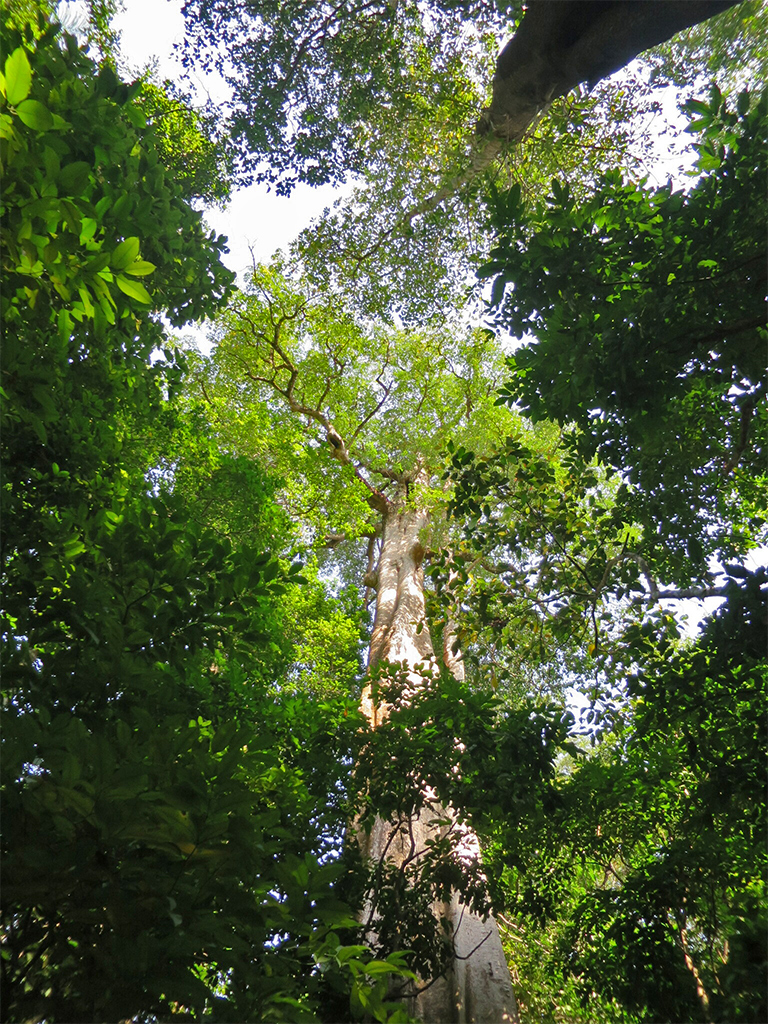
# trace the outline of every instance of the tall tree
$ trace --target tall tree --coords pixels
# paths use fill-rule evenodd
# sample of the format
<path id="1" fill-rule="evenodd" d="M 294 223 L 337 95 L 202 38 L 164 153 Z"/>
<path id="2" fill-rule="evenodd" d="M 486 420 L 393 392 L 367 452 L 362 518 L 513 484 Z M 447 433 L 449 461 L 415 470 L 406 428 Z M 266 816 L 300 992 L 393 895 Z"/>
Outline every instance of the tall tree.
<path id="1" fill-rule="evenodd" d="M 369 682 L 363 695 L 363 708 L 374 728 L 387 717 L 388 708 L 379 691 L 392 667 L 409 692 L 418 692 L 440 667 L 463 679 L 454 626 L 448 620 L 442 630 L 442 650 L 436 654 L 426 617 L 423 561 L 426 553 L 449 545 L 441 523 L 445 501 L 438 472 L 443 444 L 453 435 L 486 446 L 508 431 L 512 418 L 493 405 L 497 375 L 503 363 L 487 335 L 456 324 L 450 329 L 399 331 L 356 322 L 337 300 L 285 279 L 278 267 L 255 269 L 250 293 L 236 300 L 218 324 L 219 337 L 205 391 L 221 409 L 222 428 L 235 419 L 254 417 L 259 438 L 259 416 L 265 405 L 279 421 L 288 410 L 315 466 L 303 465 L 302 493 L 306 501 L 308 487 L 326 492 L 320 516 L 314 515 L 313 529 L 341 545 L 344 533 L 367 538 L 357 575 L 376 596 L 368 660 Z M 480 1020 L 515 1019 L 515 1002 L 494 922 L 477 917 L 442 880 L 429 850 L 452 863 L 479 855 L 472 839 L 431 792 L 415 779 L 404 806 L 389 818 L 365 819 L 356 832 L 370 877 L 365 900 L 365 931 L 384 947 L 418 949 L 415 968 L 426 984 L 409 997 L 422 1019 L 444 1020 L 466 1012 Z"/>

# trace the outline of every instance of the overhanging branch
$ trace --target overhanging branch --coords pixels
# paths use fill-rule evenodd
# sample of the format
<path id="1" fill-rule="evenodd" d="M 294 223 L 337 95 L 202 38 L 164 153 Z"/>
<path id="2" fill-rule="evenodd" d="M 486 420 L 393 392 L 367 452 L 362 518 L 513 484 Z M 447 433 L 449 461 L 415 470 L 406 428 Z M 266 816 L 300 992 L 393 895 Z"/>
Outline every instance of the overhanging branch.
<path id="1" fill-rule="evenodd" d="M 665 0 L 664 4 L 651 0 L 604 0 L 598 3 L 575 0 L 534 0 L 529 6 L 515 34 L 502 50 L 497 62 L 491 103 L 478 124 L 478 134 L 492 134 L 506 142 L 518 142 L 534 119 L 557 98 L 584 82 L 592 85 L 623 67 L 640 53 L 667 40 L 680 31 L 723 12 L 740 0 Z"/>

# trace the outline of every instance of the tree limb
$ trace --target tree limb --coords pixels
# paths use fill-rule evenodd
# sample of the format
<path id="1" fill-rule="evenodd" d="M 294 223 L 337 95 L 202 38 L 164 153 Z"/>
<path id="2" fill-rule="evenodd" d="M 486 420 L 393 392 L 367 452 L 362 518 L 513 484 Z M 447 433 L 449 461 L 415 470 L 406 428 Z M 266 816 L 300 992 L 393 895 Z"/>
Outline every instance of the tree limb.
<path id="1" fill-rule="evenodd" d="M 642 556 L 635 552 L 625 550 L 607 561 L 602 579 L 594 591 L 595 599 L 605 586 L 613 568 L 624 560 L 632 560 L 638 565 L 639 569 L 649 588 L 648 599 L 652 603 L 661 600 L 704 599 L 711 597 L 722 597 L 728 595 L 726 586 L 714 587 L 698 587 L 679 589 L 675 588 L 660 590 L 648 563 Z"/>
<path id="2" fill-rule="evenodd" d="M 624 66 L 640 53 L 665 41 L 678 32 L 735 6 L 739 0 L 667 0 L 662 4 L 649 0 L 604 0 L 598 3 L 575 0 L 537 0 L 531 2 L 515 34 L 502 50 L 497 61 L 491 104 L 483 114 L 477 129 L 478 135 L 491 134 L 508 143 L 518 142 L 537 115 L 548 108 L 553 101 L 585 81 L 591 86 Z"/>
<path id="3" fill-rule="evenodd" d="M 554 101 L 586 81 L 591 86 L 626 65 L 640 53 L 663 42 L 680 31 L 712 17 L 737 4 L 738 0 L 647 0 L 531 0 L 514 36 L 506 43 L 497 60 L 490 105 L 481 114 L 475 128 L 468 165 L 421 202 L 408 209 L 378 241 L 376 245 L 410 227 L 414 219 L 432 211 L 487 170 L 504 150 L 521 143 Z"/>

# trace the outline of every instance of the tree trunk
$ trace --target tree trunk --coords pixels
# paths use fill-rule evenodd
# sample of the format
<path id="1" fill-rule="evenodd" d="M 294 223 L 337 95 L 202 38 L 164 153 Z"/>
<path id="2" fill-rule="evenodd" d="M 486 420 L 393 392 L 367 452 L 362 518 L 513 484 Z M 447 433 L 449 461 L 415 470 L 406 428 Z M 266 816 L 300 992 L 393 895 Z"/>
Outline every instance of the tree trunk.
<path id="1" fill-rule="evenodd" d="M 416 472 L 409 483 L 403 482 L 383 513 L 382 547 L 378 565 L 376 610 L 369 657 L 369 670 L 382 660 L 405 665 L 410 683 L 415 689 L 424 683 L 419 667 L 435 669 L 437 664 L 425 616 L 423 563 L 423 534 L 429 523 L 428 513 L 408 503 L 408 489 L 424 482 L 423 471 Z M 446 925 L 453 947 L 449 969 L 444 976 L 420 987 L 408 998 L 409 1010 L 422 1021 L 443 1024 L 518 1022 L 516 1002 L 496 923 L 491 916 L 485 920 L 465 907 L 455 892 L 449 903 L 433 903 L 432 912 Z M 437 824 L 435 819 L 450 820 L 453 815 L 435 800 L 429 800 L 421 812 L 399 821 L 376 820 L 370 834 L 357 833 L 363 857 L 375 864 L 385 862 L 407 872 L 427 847 L 427 841 L 445 834 L 450 826 Z M 374 726 L 381 723 L 389 711 L 385 705 L 375 705 L 370 685 L 362 697 L 362 708 Z M 447 628 L 446 668 L 463 675 L 463 665 L 453 652 L 453 629 Z M 476 836 L 466 831 L 462 843 L 462 855 L 472 860 L 480 857 Z"/>
<path id="2" fill-rule="evenodd" d="M 515 34 L 503 49 L 497 61 L 490 107 L 485 111 L 478 127 L 479 134 L 490 133 L 509 143 L 519 141 L 535 118 L 555 100 L 583 82 L 593 84 L 624 66 L 640 53 L 667 40 L 680 31 L 712 17 L 737 4 L 739 0 L 569 0 L 538 0 L 529 6 Z"/>
<path id="3" fill-rule="evenodd" d="M 670 39 L 673 35 L 734 7 L 743 0 L 535 0 L 529 4 L 514 36 L 506 43 L 498 57 L 493 79 L 491 101 L 477 122 L 469 165 L 400 217 L 392 232 L 396 235 L 418 217 L 428 213 L 488 169 L 505 148 L 520 142 L 539 116 L 546 112 L 554 100 L 586 82 L 590 87 L 626 65 L 640 53 Z"/>

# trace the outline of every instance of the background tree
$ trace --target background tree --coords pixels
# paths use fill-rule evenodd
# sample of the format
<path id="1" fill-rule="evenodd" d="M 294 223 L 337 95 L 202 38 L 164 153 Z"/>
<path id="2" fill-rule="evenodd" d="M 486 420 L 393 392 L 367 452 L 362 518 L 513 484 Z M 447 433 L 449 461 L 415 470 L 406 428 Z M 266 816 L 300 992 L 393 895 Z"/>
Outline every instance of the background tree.
<path id="1" fill-rule="evenodd" d="M 214 450 L 197 421 L 174 401 L 185 362 L 166 340 L 159 313 L 178 325 L 217 308 L 233 278 L 218 260 L 224 241 L 208 235 L 181 185 L 164 169 L 133 88 L 96 66 L 74 42 L 41 19 L 3 29 L 2 117 L 3 221 L 3 786 L 2 998 L 6 1019 L 68 1021 L 205 1015 L 217 1019 L 315 1019 L 314 1008 L 357 1000 L 381 1007 L 388 974 L 401 972 L 398 957 L 369 969 L 371 953 L 339 942 L 355 918 L 332 891 L 339 869 L 327 855 L 347 816 L 337 794 L 357 722 L 355 703 L 338 699 L 318 716 L 317 701 L 274 690 L 291 661 L 283 636 L 281 594 L 297 575 L 268 553 L 288 551 L 290 527 L 271 497 L 274 486 L 254 465 L 244 468 Z M 204 511 L 227 477 L 251 506 L 248 537 L 238 537 L 237 517 L 220 502 L 215 518 Z M 177 490 L 151 457 L 163 434 L 173 436 L 186 472 Z M 193 493 L 201 526 L 190 520 Z"/>
<path id="2" fill-rule="evenodd" d="M 752 0 L 747 0 L 713 19 L 685 30 L 647 54 L 644 59 L 651 67 L 653 77 L 656 81 L 673 83 L 681 89 L 703 93 L 714 78 L 724 93 L 737 93 L 746 86 L 754 86 L 765 80 L 768 69 L 766 65 L 766 41 L 768 37 L 765 6 Z"/>
<path id="3" fill-rule="evenodd" d="M 522 439 L 525 428 L 500 412 L 494 385 L 503 359 L 487 333 L 470 332 L 461 325 L 420 331 L 388 328 L 355 319 L 338 296 L 319 293 L 307 282 L 291 281 L 279 263 L 254 269 L 250 293 L 239 297 L 215 325 L 216 346 L 209 365 L 200 361 L 198 387 L 208 403 L 222 445 L 263 460 L 283 476 L 282 500 L 305 524 L 308 540 L 331 547 L 335 556 L 351 542 L 357 558 L 324 565 L 377 598 L 368 659 L 374 683 L 362 697 L 366 713 L 388 739 L 367 739 L 355 772 L 366 801 L 359 825 L 368 872 L 357 884 L 357 901 L 382 948 L 412 947 L 416 971 L 425 979 L 438 977 L 450 962 L 432 923 L 434 902 L 451 903 L 453 889 L 483 914 L 490 908 L 486 884 L 466 846 L 477 802 L 462 774 L 477 788 L 479 772 L 495 796 L 514 766 L 535 764 L 545 791 L 556 744 L 565 742 L 568 721 L 559 685 L 559 707 L 531 698 L 524 691 L 539 675 L 539 685 L 574 658 L 579 667 L 606 640 L 597 624 L 614 592 L 612 574 L 626 577 L 622 556 L 630 526 L 612 511 L 612 490 L 599 470 L 573 458 L 564 460 L 562 439 L 552 429 L 502 446 L 506 459 L 516 464 L 516 491 L 502 495 L 493 510 L 465 494 L 473 485 L 487 495 L 500 481 L 478 477 L 467 445 L 490 451 L 511 430 Z M 430 678 L 440 665 L 463 684 L 465 641 L 471 653 L 472 683 L 486 693 L 471 709 L 477 715 L 497 705 L 481 681 L 488 668 L 503 680 L 510 725 L 557 715 L 546 727 L 547 742 L 527 753 L 519 740 L 499 759 L 495 744 L 511 741 L 484 738 L 485 752 L 466 765 L 460 755 L 466 741 L 458 724 L 452 742 L 425 727 L 425 743 L 414 744 L 411 730 L 432 694 Z M 459 927 L 460 907 L 441 911 L 460 935 L 459 955 L 480 945 L 486 933 L 467 911 Z M 451 703 L 471 700 L 468 690 L 452 688 L 443 677 L 439 708 L 472 730 L 481 728 Z M 466 608 L 473 622 L 490 627 L 502 651 L 514 637 L 517 657 L 491 661 L 488 641 L 463 626 Z M 440 1020 L 451 1008 L 431 1002 L 441 990 L 435 986 L 416 1003 L 422 1013 Z M 465 492 L 449 505 L 458 521 L 470 520 L 463 538 L 444 523 L 446 503 L 456 485 Z M 428 620 L 423 562 L 437 585 Z M 481 817 L 485 835 L 498 839 L 501 822 Z M 496 565 L 487 544 L 491 535 L 507 561 Z M 430 795 L 448 792 L 452 811 L 445 813 Z M 470 1003 L 458 974 L 453 972 L 459 999 Z M 513 577 L 523 592 L 509 597 Z M 470 957 L 467 985 L 476 985 Z M 445 468 L 444 448 L 454 453 Z"/>

